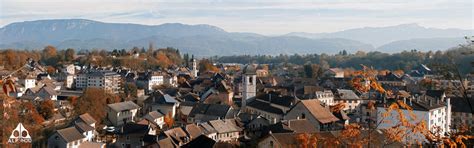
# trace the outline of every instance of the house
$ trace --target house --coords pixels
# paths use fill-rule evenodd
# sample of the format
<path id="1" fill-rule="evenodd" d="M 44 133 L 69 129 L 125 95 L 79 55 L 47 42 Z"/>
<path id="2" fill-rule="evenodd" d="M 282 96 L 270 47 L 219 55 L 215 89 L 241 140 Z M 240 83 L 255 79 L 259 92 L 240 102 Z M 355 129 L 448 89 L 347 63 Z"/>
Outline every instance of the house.
<path id="1" fill-rule="evenodd" d="M 294 106 L 290 109 L 290 110 L 284 117 L 285 120 L 298 119 L 306 119 L 319 131 L 325 131 L 334 128 L 335 121 L 336 122 L 340 120 L 330 112 L 329 108 L 326 108 L 321 105 L 321 102 L 315 99 L 311 99 L 313 100 L 303 100 L 299 102 Z"/>
<path id="2" fill-rule="evenodd" d="M 34 88 L 36 85 L 36 78 L 30 75 L 29 75 L 27 76 L 26 76 L 22 78 L 19 79 L 19 84 L 23 86 L 25 90 L 29 89 L 30 88 Z"/>
<path id="3" fill-rule="evenodd" d="M 344 70 L 339 68 L 331 68 L 329 69 L 323 73 L 323 76 L 329 78 L 344 78 Z"/>
<path id="4" fill-rule="evenodd" d="M 297 139 L 298 135 L 299 134 L 293 133 L 270 133 L 270 134 L 262 138 L 258 141 L 258 145 L 257 147 L 276 148 L 295 147 L 299 147 L 301 146 L 299 140 Z"/>
<path id="5" fill-rule="evenodd" d="M 335 104 L 339 103 L 343 103 L 345 104 L 345 108 L 343 109 L 346 113 L 360 114 L 361 112 L 361 105 L 363 104 L 367 104 L 369 100 L 367 99 L 363 99 L 361 98 L 351 90 L 345 89 L 337 89 L 334 93 L 334 98 Z"/>
<path id="6" fill-rule="evenodd" d="M 202 132 L 202 134 L 216 141 L 218 139 L 217 134 L 217 130 L 211 126 L 208 122 L 206 122 L 202 123 L 198 124 L 198 125 Z"/>
<path id="7" fill-rule="evenodd" d="M 403 99 L 403 102 L 408 105 L 411 109 L 400 108 L 404 116 L 409 117 L 413 114 L 416 116 L 416 120 L 411 118 L 407 118 L 408 122 L 413 124 L 417 124 L 422 121 L 426 122 L 427 127 L 431 132 L 436 133 L 443 135 L 448 132 L 451 126 L 451 112 L 450 97 L 443 100 L 431 97 L 425 94 L 418 97 L 407 99 Z M 386 100 L 386 105 L 381 104 L 377 105 L 377 123 L 382 123 L 376 128 L 383 129 L 390 128 L 395 125 L 400 123 L 397 110 L 393 110 L 389 113 L 387 113 L 386 107 L 393 103 L 401 104 L 395 100 Z M 421 140 L 418 133 L 407 134 L 407 137 L 404 142 L 414 142 L 412 141 L 405 141 L 408 139 L 416 139 L 420 141 L 427 140 L 423 138 Z M 389 114 L 388 118 L 383 114 Z"/>
<path id="8" fill-rule="evenodd" d="M 152 91 L 154 87 L 159 86 L 164 84 L 164 78 L 165 74 L 161 72 L 157 72 L 153 71 L 154 72 L 150 72 L 140 73 L 138 78 L 137 81 L 137 86 L 144 89 L 148 92 Z"/>
<path id="9" fill-rule="evenodd" d="M 200 136 L 201 135 L 203 135 L 203 132 L 200 127 L 196 124 L 189 124 L 185 126 L 184 129 L 187 133 L 189 138 L 192 139 L 194 139 Z"/>
<path id="10" fill-rule="evenodd" d="M 187 133 L 180 127 L 175 127 L 177 128 L 174 128 L 164 131 L 165 134 L 169 136 L 168 137 L 172 138 L 174 142 L 175 143 L 179 146 L 183 145 L 188 142 L 189 142 L 190 139 Z"/>
<path id="11" fill-rule="evenodd" d="M 67 128 L 58 130 L 51 135 L 48 139 L 48 148 L 55 148 L 59 147 L 66 148 L 77 148 L 83 143 L 87 140 L 85 136 L 75 127 L 69 127 Z"/>
<path id="12" fill-rule="evenodd" d="M 378 75 L 377 78 L 379 83 L 386 87 L 393 87 L 400 88 L 404 88 L 406 85 L 405 80 L 404 82 L 402 76 L 400 76 L 394 73 L 390 72 L 385 75 Z"/>
<path id="13" fill-rule="evenodd" d="M 150 130 L 151 130 L 149 125 L 145 124 L 133 123 L 125 123 L 118 131 L 116 134 L 117 135 L 116 140 L 113 144 L 114 147 L 125 147 L 129 148 L 134 147 L 140 147 L 144 146 L 144 139 L 148 134 Z"/>
<path id="14" fill-rule="evenodd" d="M 75 73 L 75 66 L 72 64 L 68 64 L 67 66 L 66 64 L 62 70 L 62 72 L 68 75 L 74 75 Z"/>
<path id="15" fill-rule="evenodd" d="M 144 116 L 145 119 L 155 124 L 161 128 L 165 125 L 164 119 L 164 115 L 161 113 L 157 111 L 153 111 L 151 112 L 150 112 Z"/>
<path id="16" fill-rule="evenodd" d="M 160 90 L 154 93 L 144 101 L 143 111 L 141 112 L 145 114 L 152 111 L 156 111 L 160 112 L 164 114 L 171 114 L 172 117 L 175 117 L 177 108 L 179 106 L 179 102 L 175 97 Z"/>
<path id="17" fill-rule="evenodd" d="M 124 124 L 130 122 L 134 121 L 137 113 L 140 108 L 140 107 L 131 101 L 127 101 L 125 102 L 121 102 L 112 104 L 108 104 L 107 115 L 108 120 L 115 126 L 119 126 Z"/>
<path id="18" fill-rule="evenodd" d="M 451 113 L 452 113 L 451 117 L 451 121 L 452 127 L 451 125 L 451 130 L 455 130 L 460 128 L 464 126 L 473 126 L 474 124 L 474 116 L 471 111 L 471 109 L 468 103 L 465 102 L 468 101 L 464 98 L 460 97 L 455 97 L 450 99 L 451 107 Z M 472 98 L 470 98 L 470 102 L 473 103 L 474 103 L 474 99 Z"/>
<path id="19" fill-rule="evenodd" d="M 201 99 L 200 101 L 205 103 L 214 104 L 219 104 L 217 103 L 224 104 L 232 104 L 233 102 L 234 93 L 232 89 L 224 80 L 221 80 L 215 84 L 216 86 L 217 87 L 212 87 L 207 91 L 200 97 Z"/>
<path id="20" fill-rule="evenodd" d="M 57 97 L 59 94 L 52 86 L 48 85 L 38 85 L 38 86 L 31 88 L 27 89 L 22 97 L 25 98 L 33 98 L 31 99 L 37 101 L 52 100 L 57 100 Z"/>
<path id="21" fill-rule="evenodd" d="M 256 114 L 263 117 L 267 119 L 273 124 L 277 122 L 282 120 L 285 112 L 280 108 L 273 106 L 269 103 L 261 101 L 257 99 L 247 103 L 247 107 L 243 111 L 252 114 Z"/>
<path id="22" fill-rule="evenodd" d="M 257 69 L 256 72 L 257 77 L 267 77 L 269 74 L 268 70 L 266 69 Z"/>
<path id="23" fill-rule="evenodd" d="M 97 134 L 97 133 L 94 127 L 91 126 L 83 122 L 77 122 L 79 123 L 75 123 L 74 126 L 79 132 L 85 136 L 85 140 L 88 141 L 93 141 L 93 140 Z"/>
<path id="24" fill-rule="evenodd" d="M 204 135 L 201 135 L 196 138 L 195 138 L 186 144 L 181 146 L 183 148 L 190 148 L 205 147 L 209 148 L 214 147 L 214 145 L 217 143 L 214 140 Z"/>
<path id="25" fill-rule="evenodd" d="M 220 119 L 224 119 L 233 117 L 231 114 L 231 108 L 229 105 L 217 104 L 209 104 L 197 103 L 193 108 L 189 114 L 188 119 L 187 118 L 188 123 L 197 123 L 206 122 L 212 120 Z"/>
<path id="26" fill-rule="evenodd" d="M 235 119 L 226 119 L 222 120 L 213 120 L 208 122 L 217 132 L 217 140 L 215 141 L 233 141 L 237 140 L 240 136 L 240 132 L 243 130 L 241 128 L 237 126 Z"/>
<path id="27" fill-rule="evenodd" d="M 252 119 L 246 124 L 245 125 L 244 132 L 247 137 L 249 137 L 254 138 L 259 137 L 263 134 L 264 134 L 266 128 L 270 125 L 270 121 L 265 118 L 261 116 L 257 116 L 256 118 Z"/>
<path id="28" fill-rule="evenodd" d="M 258 140 L 257 147 L 276 148 L 298 147 L 302 147 L 301 142 L 300 135 L 303 133 L 293 133 L 289 132 L 291 133 L 271 133 L 263 137 Z M 317 141 L 316 146 L 309 144 L 308 147 L 343 147 L 351 147 L 339 138 L 340 132 L 338 131 L 333 131 L 329 132 L 316 132 L 318 133 L 310 132 L 305 133 L 308 134 L 313 135 L 317 137 Z M 375 147 L 381 147 L 383 146 L 378 145 Z"/>
<path id="29" fill-rule="evenodd" d="M 75 119 L 73 123 L 76 128 L 85 136 L 88 141 L 92 141 L 96 134 L 96 132 L 95 130 L 97 121 L 91 116 L 87 113 L 84 114 L 80 115 L 79 116 L 79 117 Z"/>

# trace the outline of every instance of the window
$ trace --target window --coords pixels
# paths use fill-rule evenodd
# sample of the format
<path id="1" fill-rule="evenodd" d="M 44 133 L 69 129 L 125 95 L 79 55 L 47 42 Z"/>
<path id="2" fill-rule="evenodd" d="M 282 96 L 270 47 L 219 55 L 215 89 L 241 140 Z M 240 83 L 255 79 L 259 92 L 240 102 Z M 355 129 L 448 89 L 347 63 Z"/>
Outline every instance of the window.
<path id="1" fill-rule="evenodd" d="M 270 141 L 270 147 L 274 148 L 272 147 L 274 147 L 274 145 L 273 141 Z"/>
<path id="2" fill-rule="evenodd" d="M 302 119 L 305 119 L 305 113 L 302 113 L 301 116 Z"/>

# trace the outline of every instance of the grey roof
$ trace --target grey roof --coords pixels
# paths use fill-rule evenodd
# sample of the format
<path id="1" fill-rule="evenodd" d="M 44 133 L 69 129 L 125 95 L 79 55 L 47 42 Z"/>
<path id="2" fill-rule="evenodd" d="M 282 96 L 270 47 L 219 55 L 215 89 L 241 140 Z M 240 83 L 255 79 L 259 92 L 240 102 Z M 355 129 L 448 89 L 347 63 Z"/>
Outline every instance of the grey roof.
<path id="1" fill-rule="evenodd" d="M 94 128 L 89 125 L 85 124 L 87 123 L 81 122 L 77 122 L 79 123 L 75 123 L 75 127 L 81 132 L 86 132 L 95 130 Z"/>
<path id="2" fill-rule="evenodd" d="M 199 125 L 199 128 L 200 126 L 202 132 L 205 134 L 217 133 L 217 130 L 208 123 L 206 122 Z"/>
<path id="3" fill-rule="evenodd" d="M 49 95 L 58 95 L 59 93 L 54 90 L 55 89 L 46 85 L 43 87 L 41 88 L 46 91 Z"/>
<path id="4" fill-rule="evenodd" d="M 243 72 L 242 73 L 246 75 L 256 75 L 256 69 L 254 65 L 252 64 L 248 64 L 250 65 L 246 65 L 243 69 Z"/>
<path id="5" fill-rule="evenodd" d="M 189 115 L 190 116 L 192 117 L 198 114 L 208 115 L 212 116 L 216 116 L 221 118 L 225 118 L 226 115 L 230 109 L 230 107 L 229 105 L 213 104 L 196 104 L 196 106 L 194 106 Z"/>
<path id="6" fill-rule="evenodd" d="M 162 97 L 165 99 L 166 103 L 177 103 L 178 101 L 173 97 L 167 94 L 166 94 Z"/>
<path id="7" fill-rule="evenodd" d="M 337 94 L 335 95 L 339 97 L 335 99 L 350 100 L 358 100 L 360 99 L 358 95 L 353 92 L 355 91 L 344 89 L 337 89 Z"/>
<path id="8" fill-rule="evenodd" d="M 217 132 L 220 133 L 237 132 L 243 130 L 235 124 L 235 120 L 233 119 L 227 119 L 225 120 L 215 120 L 209 121 L 209 124 L 216 129 Z"/>
<path id="9" fill-rule="evenodd" d="M 112 104 L 108 104 L 108 108 L 109 107 L 115 111 L 118 112 L 128 110 L 136 109 L 140 108 L 140 107 L 131 101 L 127 101 L 125 102 L 121 102 Z"/>
<path id="10" fill-rule="evenodd" d="M 98 122 L 91 116 L 89 115 L 91 114 L 86 113 L 81 115 L 78 117 L 78 118 L 87 124 L 92 124 Z"/>
<path id="11" fill-rule="evenodd" d="M 85 138 L 85 136 L 78 131 L 79 130 L 75 128 L 77 127 L 68 127 L 70 128 L 60 129 L 62 130 L 57 130 L 57 132 L 62 138 L 68 142 L 70 142 Z"/>
<path id="12" fill-rule="evenodd" d="M 151 111 L 153 112 L 149 112 L 149 113 L 145 115 L 145 118 L 151 120 L 149 119 L 153 120 L 164 116 L 163 114 L 157 111 Z"/>
<path id="13" fill-rule="evenodd" d="M 274 107 L 269 104 L 270 103 L 263 102 L 259 100 L 254 100 L 248 103 L 247 104 L 248 107 L 250 107 L 263 111 L 276 114 L 282 115 L 284 114 L 283 110 L 282 110 L 279 108 Z"/>

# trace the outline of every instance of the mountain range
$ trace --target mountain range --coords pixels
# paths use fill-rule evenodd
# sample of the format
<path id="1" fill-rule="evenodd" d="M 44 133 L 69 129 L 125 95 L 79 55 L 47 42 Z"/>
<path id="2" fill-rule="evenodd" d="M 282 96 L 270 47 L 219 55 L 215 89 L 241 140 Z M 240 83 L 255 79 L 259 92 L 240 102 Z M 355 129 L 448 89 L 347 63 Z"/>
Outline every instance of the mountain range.
<path id="1" fill-rule="evenodd" d="M 129 49 L 135 46 L 147 48 L 151 42 L 156 47 L 174 47 L 179 49 L 183 52 L 194 54 L 198 56 L 254 54 L 266 54 L 270 55 L 285 54 L 293 54 L 324 53 L 333 54 L 343 50 L 353 53 L 359 50 L 368 51 L 398 52 L 404 50 L 443 50 L 465 42 L 463 36 L 472 35 L 474 30 L 425 28 L 416 24 L 407 24 L 385 27 L 369 27 L 353 29 L 329 33 L 310 33 L 298 32 L 277 36 L 267 36 L 254 33 L 228 32 L 218 27 L 204 24 L 200 25 L 189 25 L 177 23 L 169 23 L 158 25 L 148 25 L 117 23 L 108 23 L 83 19 L 57 19 L 55 20 L 43 20 L 19 22 L 12 23 L 0 28 L 0 48 L 29 49 L 41 49 L 47 45 L 53 45 L 60 49 L 70 48 L 79 49 Z"/>

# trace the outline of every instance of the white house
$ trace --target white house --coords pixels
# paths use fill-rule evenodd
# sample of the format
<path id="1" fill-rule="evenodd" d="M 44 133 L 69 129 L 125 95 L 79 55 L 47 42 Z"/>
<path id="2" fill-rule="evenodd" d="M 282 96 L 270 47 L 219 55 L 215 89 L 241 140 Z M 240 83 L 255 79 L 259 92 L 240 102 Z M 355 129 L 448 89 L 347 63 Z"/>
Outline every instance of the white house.
<path id="1" fill-rule="evenodd" d="M 52 135 L 48 138 L 48 148 L 79 148 L 80 145 L 86 141 L 86 137 L 75 127 L 71 127 L 67 128 L 58 130 Z"/>
<path id="2" fill-rule="evenodd" d="M 26 77 L 19 80 L 19 83 L 24 86 L 25 90 L 31 88 L 35 87 L 36 85 L 36 78 L 35 78 L 31 76 L 26 76 Z"/>
<path id="3" fill-rule="evenodd" d="M 431 132 L 437 133 L 437 128 L 441 129 L 440 130 L 440 135 L 442 136 L 449 131 L 451 124 L 451 107 L 449 97 L 441 101 L 423 94 L 422 96 L 412 99 L 404 99 L 405 104 L 409 105 L 413 109 L 412 112 L 416 117 L 416 119 L 412 119 L 410 115 L 410 111 L 406 109 L 402 108 L 401 109 L 404 115 L 411 124 L 417 124 L 422 121 L 424 121 Z M 385 107 L 382 104 L 377 106 L 377 123 L 382 123 L 376 128 L 380 129 L 384 129 L 392 127 L 400 123 L 398 118 L 398 114 L 396 110 L 392 110 L 389 117 L 384 117 L 384 115 L 387 111 Z M 414 139 L 421 141 L 426 140 L 417 133 L 415 134 L 410 134 L 404 138 L 405 142 L 413 142 Z M 389 106 L 388 104 L 385 106 Z"/>
<path id="4" fill-rule="evenodd" d="M 237 126 L 235 119 L 227 119 L 223 120 L 214 120 L 207 122 L 217 131 L 216 140 L 217 141 L 229 141 L 236 140 L 240 137 L 240 133 L 242 130 L 241 128 Z"/>
<path id="5" fill-rule="evenodd" d="M 144 116 L 145 119 L 157 125 L 162 129 L 165 124 L 164 119 L 164 115 L 161 113 L 157 111 L 153 111 L 151 112 L 150 112 Z"/>
<path id="6" fill-rule="evenodd" d="M 108 120 L 115 126 L 119 126 L 125 124 L 125 123 L 134 121 L 137 113 L 140 107 L 131 101 L 127 101 L 125 102 L 121 102 L 112 104 L 108 104 L 107 115 Z"/>

